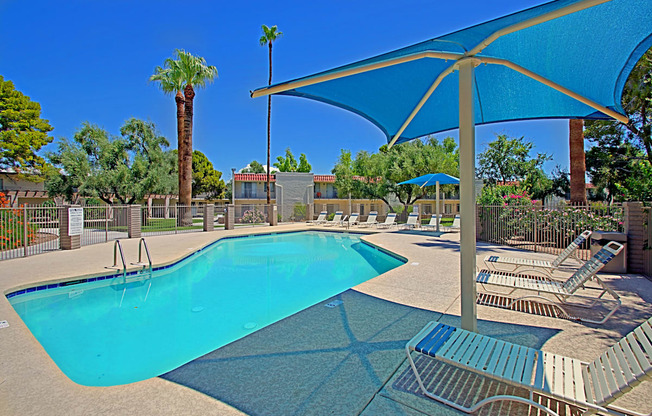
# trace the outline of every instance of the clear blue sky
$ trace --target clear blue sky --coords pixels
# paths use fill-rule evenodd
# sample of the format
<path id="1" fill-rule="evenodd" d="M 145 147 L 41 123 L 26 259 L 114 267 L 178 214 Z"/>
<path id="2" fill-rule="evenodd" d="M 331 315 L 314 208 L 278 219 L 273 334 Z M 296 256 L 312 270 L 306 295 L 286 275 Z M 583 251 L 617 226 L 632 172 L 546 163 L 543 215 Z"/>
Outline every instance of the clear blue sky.
<path id="1" fill-rule="evenodd" d="M 42 106 L 42 116 L 51 122 L 54 137 L 71 137 L 84 121 L 97 124 L 116 135 L 125 120 L 133 116 L 153 121 L 161 133 L 176 147 L 176 123 L 174 97 L 164 95 L 148 78 L 177 47 L 205 57 L 208 63 L 218 68 L 219 78 L 205 89 L 197 91 L 195 102 L 194 148 L 204 152 L 228 181 L 231 167 L 239 169 L 254 159 L 264 164 L 266 156 L 266 98 L 250 99 L 249 91 L 268 83 L 268 49 L 259 45 L 262 24 L 277 25 L 285 35 L 274 44 L 274 82 L 284 81 L 376 55 L 542 3 L 544 0 L 460 0 L 447 2 L 418 0 L 330 1 L 166 1 L 77 0 L 55 1 L 0 0 L 0 75 L 14 82 L 17 88 Z M 273 98 L 272 121 L 272 161 L 289 146 L 295 155 L 305 152 L 316 174 L 329 174 L 342 149 L 376 151 L 385 141 L 384 135 L 370 123 L 357 115 L 323 104 L 299 98 L 282 96 Z M 477 153 L 498 134 L 524 136 L 535 143 L 535 151 L 552 154 L 554 159 L 545 166 L 548 172 L 556 165 L 568 168 L 568 120 L 548 120 L 497 124 L 477 127 Z M 455 131 L 440 136 L 458 136 Z"/>

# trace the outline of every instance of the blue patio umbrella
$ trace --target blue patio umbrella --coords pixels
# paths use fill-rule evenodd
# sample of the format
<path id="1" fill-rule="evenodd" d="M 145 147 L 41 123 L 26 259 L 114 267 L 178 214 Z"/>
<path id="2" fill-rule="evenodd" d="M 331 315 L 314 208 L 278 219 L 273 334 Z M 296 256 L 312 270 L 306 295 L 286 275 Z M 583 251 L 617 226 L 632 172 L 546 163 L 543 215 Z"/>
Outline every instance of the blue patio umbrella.
<path id="1" fill-rule="evenodd" d="M 628 122 L 621 105 L 622 92 L 627 78 L 637 61 L 652 44 L 652 0 L 557 0 L 371 58 L 316 74 L 252 91 L 252 97 L 276 94 L 304 97 L 340 107 L 364 117 L 384 132 L 390 145 L 459 127 L 460 147 L 461 290 L 462 328 L 476 331 L 475 277 L 475 125 L 514 120 L 549 118 L 615 119 Z"/>
<path id="2" fill-rule="evenodd" d="M 427 174 L 405 181 L 398 183 L 398 185 L 409 184 L 414 184 L 418 185 L 422 188 L 425 186 L 436 186 L 436 206 L 435 210 L 436 218 L 436 230 L 440 232 L 439 221 L 440 195 L 439 186 L 447 184 L 459 184 L 459 179 L 443 173 L 438 173 L 436 174 Z"/>

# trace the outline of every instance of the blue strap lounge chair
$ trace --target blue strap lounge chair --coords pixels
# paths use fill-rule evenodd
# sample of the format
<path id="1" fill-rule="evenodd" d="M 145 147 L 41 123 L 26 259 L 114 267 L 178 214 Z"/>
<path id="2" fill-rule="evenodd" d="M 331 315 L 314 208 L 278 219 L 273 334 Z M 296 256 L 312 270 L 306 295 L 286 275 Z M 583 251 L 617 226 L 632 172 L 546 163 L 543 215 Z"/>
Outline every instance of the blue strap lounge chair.
<path id="1" fill-rule="evenodd" d="M 309 224 L 322 224 L 326 222 L 327 212 L 328 211 L 321 211 L 317 219 L 308 221 Z"/>
<path id="2" fill-rule="evenodd" d="M 396 219 L 396 213 L 388 213 L 386 217 L 385 222 L 377 224 L 377 228 L 389 228 L 394 225 L 396 225 L 395 221 Z"/>
<path id="3" fill-rule="evenodd" d="M 599 324 L 603 323 L 621 306 L 620 296 L 610 288 L 597 276 L 597 272 L 622 251 L 623 247 L 620 243 L 611 241 L 599 251 L 571 276 L 564 282 L 557 281 L 546 277 L 495 271 L 483 270 L 477 273 L 476 282 L 482 285 L 486 291 L 494 292 L 486 287 L 500 287 L 510 289 L 508 293 L 493 292 L 505 295 L 509 295 L 518 290 L 536 292 L 536 294 L 530 294 L 513 299 L 507 308 L 511 307 L 515 302 L 528 298 L 536 298 L 555 303 L 550 297 L 554 297 L 562 304 L 570 304 L 569 300 L 589 299 L 593 302 L 589 305 L 574 304 L 577 306 L 591 308 L 601 301 L 605 301 L 602 297 L 607 293 L 613 298 L 612 302 L 614 306 L 602 320 L 581 319 L 584 321 Z M 591 279 L 596 281 L 602 290 L 598 296 L 587 296 L 585 291 L 577 293 L 580 288 L 584 288 L 586 283 Z M 562 306 L 558 304 L 561 309 L 568 314 Z M 587 291 L 594 288 L 586 288 Z"/>
<path id="4" fill-rule="evenodd" d="M 554 411 L 534 401 L 534 393 L 559 400 L 586 409 L 584 414 L 597 412 L 620 415 L 624 412 L 638 414 L 629 410 L 616 407 L 610 404 L 638 384 L 652 376 L 652 317 L 588 364 L 576 359 L 507 342 L 440 323 L 431 322 L 406 344 L 406 353 L 413 372 L 424 395 L 466 413 L 473 413 L 486 404 L 499 401 L 511 401 L 524 403 L 551 415 L 557 415 Z M 529 398 L 500 394 L 487 397 L 468 407 L 428 391 L 412 357 L 414 352 L 445 363 L 513 386 L 525 388 L 529 391 Z"/>
<path id="5" fill-rule="evenodd" d="M 401 224 L 401 229 L 414 229 L 419 227 L 418 221 L 419 219 L 419 214 L 417 213 L 410 213 L 408 217 L 407 221 L 405 224 Z"/>
<path id="6" fill-rule="evenodd" d="M 368 216 L 366 221 L 358 224 L 360 228 L 361 227 L 370 227 L 377 224 L 377 215 L 378 215 L 377 211 L 371 211 Z"/>
<path id="7" fill-rule="evenodd" d="M 592 233 L 590 230 L 585 230 L 567 247 L 552 261 L 523 258 L 517 258 L 493 255 L 485 257 L 484 262 L 487 268 L 503 271 L 514 272 L 522 271 L 526 269 L 535 270 L 542 270 L 549 275 L 561 266 L 563 262 L 570 258 L 576 260 L 580 266 L 583 262 L 576 255 L 578 249 L 582 244 L 586 242 Z"/>
<path id="8" fill-rule="evenodd" d="M 324 224 L 326 226 L 331 226 L 338 225 L 341 223 L 342 219 L 343 211 L 336 211 L 332 220 L 330 221 L 325 221 Z"/>

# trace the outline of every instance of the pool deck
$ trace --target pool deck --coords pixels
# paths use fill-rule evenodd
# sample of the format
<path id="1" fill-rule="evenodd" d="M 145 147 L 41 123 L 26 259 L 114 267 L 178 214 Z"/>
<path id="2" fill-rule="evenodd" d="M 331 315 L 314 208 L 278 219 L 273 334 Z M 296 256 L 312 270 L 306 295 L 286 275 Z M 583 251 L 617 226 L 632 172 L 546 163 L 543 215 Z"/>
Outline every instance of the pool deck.
<path id="1" fill-rule="evenodd" d="M 193 361 L 163 376 L 123 386 L 105 387 L 85 387 L 72 382 L 61 372 L 27 328 L 4 296 L 0 297 L 0 321 L 7 320 L 10 327 L 0 329 L 0 415 L 76 415 L 97 414 L 126 415 L 194 414 L 211 415 L 315 414 L 388 415 L 461 414 L 416 394 L 403 349 L 405 342 L 431 319 L 459 326 L 459 232 L 437 233 L 389 231 L 362 228 L 351 231 L 372 232 L 363 239 L 407 258 L 407 263 L 337 296 L 344 304 L 330 309 L 318 304 Z M 479 332 L 506 340 L 589 361 L 652 314 L 652 282 L 641 276 L 602 274 L 602 278 L 622 297 L 623 305 L 604 325 L 596 325 L 478 305 Z M 1 262 L 0 291 L 5 294 L 46 282 L 51 283 L 104 274 L 113 257 L 113 241 L 70 251 L 60 251 Z M 322 227 L 297 224 L 280 226 L 150 237 L 146 238 L 155 265 L 171 264 L 220 238 L 237 235 L 318 229 Z M 644 413 L 652 411 L 652 383 L 646 381 L 619 402 Z M 487 254 L 516 253 L 515 249 L 478 242 L 478 267 Z M 127 263 L 136 261 L 138 239 L 122 240 Z M 528 253 L 524 255 L 550 259 L 549 255 Z M 513 409 L 504 414 L 521 414 Z"/>

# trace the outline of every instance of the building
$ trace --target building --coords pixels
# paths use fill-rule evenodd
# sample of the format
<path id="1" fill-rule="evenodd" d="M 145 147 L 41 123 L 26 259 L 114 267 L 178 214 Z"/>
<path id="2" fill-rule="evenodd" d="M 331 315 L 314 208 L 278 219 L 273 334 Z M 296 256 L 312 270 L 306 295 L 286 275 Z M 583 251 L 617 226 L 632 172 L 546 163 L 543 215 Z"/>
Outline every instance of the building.
<path id="1" fill-rule="evenodd" d="M 335 186 L 335 175 L 316 175 L 312 173 L 276 172 L 270 176 L 270 193 L 271 203 L 278 206 L 279 221 L 300 221 L 316 217 L 321 211 L 326 211 L 330 214 L 340 210 L 349 215 L 353 212 L 358 212 L 363 222 L 366 218 L 370 211 L 376 211 L 381 219 L 387 214 L 389 208 L 385 202 L 381 200 L 359 199 L 351 198 L 347 195 L 339 195 Z M 254 209 L 263 211 L 266 203 L 266 174 L 242 173 L 235 173 L 234 178 L 234 202 L 236 206 L 236 213 Z M 448 195 L 440 200 L 441 213 L 457 213 L 459 209 L 459 195 Z M 423 199 L 418 200 L 416 204 L 423 215 L 428 215 L 435 212 L 436 198 L 433 187 L 432 194 Z M 397 201 L 395 205 L 400 205 Z"/>

